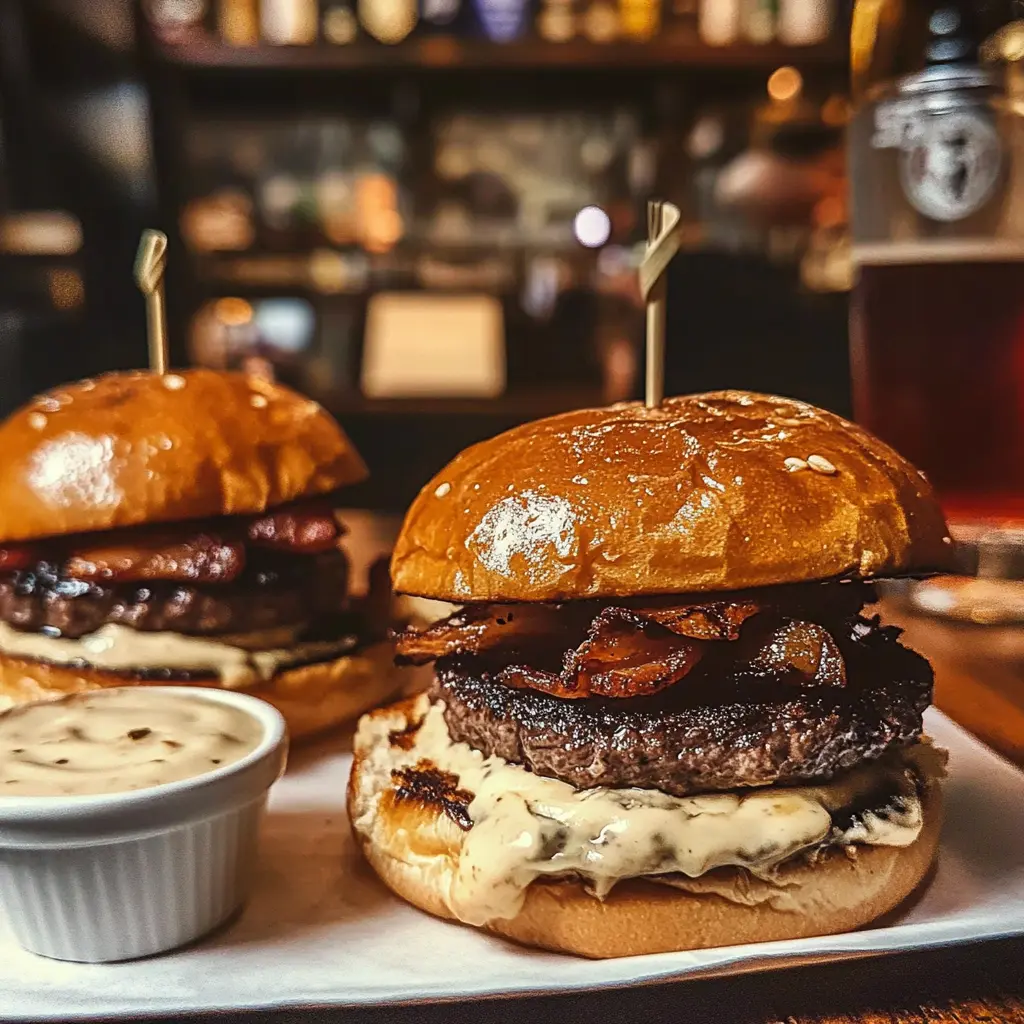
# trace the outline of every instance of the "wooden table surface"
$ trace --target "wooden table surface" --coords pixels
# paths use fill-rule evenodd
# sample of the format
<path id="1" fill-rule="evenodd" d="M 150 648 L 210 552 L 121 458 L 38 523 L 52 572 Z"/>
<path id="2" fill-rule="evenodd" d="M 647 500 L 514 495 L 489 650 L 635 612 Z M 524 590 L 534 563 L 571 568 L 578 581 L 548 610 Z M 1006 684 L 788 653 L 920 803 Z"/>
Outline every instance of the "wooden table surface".
<path id="1" fill-rule="evenodd" d="M 1024 939 L 1010 939 L 913 954 L 904 954 L 740 976 L 579 995 L 331 1012 L 313 1010 L 256 1017 L 275 1024 L 342 1020 L 356 1024 L 442 1024 L 468 1020 L 480 1024 L 707 1024 L 995 1024 L 1024 1021 Z M 936 669 L 936 705 L 999 752 L 1024 768 L 1024 630 L 999 633 L 905 618 L 892 610 L 886 615 L 906 628 L 904 641 L 929 657 Z M 361 562 L 386 549 L 397 521 L 364 515 L 350 516 L 351 544 Z M 400 972 L 403 959 L 417 956 L 414 949 L 395 949 L 395 969 Z M 218 1016 L 218 1024 L 251 1024 L 255 1017 Z"/>

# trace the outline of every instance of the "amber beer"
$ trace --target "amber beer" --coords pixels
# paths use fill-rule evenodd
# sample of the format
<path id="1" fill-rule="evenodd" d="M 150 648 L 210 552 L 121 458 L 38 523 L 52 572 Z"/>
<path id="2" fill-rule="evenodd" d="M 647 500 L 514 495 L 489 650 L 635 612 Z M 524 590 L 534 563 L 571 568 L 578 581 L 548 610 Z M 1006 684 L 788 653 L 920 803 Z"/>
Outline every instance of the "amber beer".
<path id="1" fill-rule="evenodd" d="M 928 472 L 950 516 L 956 519 L 1001 518 L 1024 519 L 1024 244 L 989 243 L 942 247 L 879 245 L 860 254 L 852 306 L 851 341 L 856 419 Z"/>
<path id="2" fill-rule="evenodd" d="M 851 307 L 851 357 L 856 418 L 920 466 L 935 484 L 951 518 L 1024 518 L 1024 123 L 1019 66 L 991 59 L 1006 28 L 985 23 L 987 7 L 972 0 L 877 0 L 859 0 L 854 11 L 851 52 L 856 105 L 849 132 L 852 203 L 851 228 L 856 275 Z"/>

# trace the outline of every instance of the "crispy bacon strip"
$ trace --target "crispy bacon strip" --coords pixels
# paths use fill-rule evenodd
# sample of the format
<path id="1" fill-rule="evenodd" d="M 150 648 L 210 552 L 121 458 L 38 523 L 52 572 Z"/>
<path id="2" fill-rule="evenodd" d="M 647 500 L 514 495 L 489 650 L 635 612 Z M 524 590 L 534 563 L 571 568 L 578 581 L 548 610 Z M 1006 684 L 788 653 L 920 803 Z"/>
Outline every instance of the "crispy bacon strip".
<path id="1" fill-rule="evenodd" d="M 590 696 L 627 697 L 653 694 L 679 681 L 699 662 L 704 644 L 660 624 L 641 610 L 582 604 L 560 608 L 531 605 L 468 607 L 422 632 L 407 630 L 397 636 L 398 659 L 415 665 L 449 655 L 510 649 L 514 657 L 524 648 L 548 647 L 560 638 L 565 652 L 563 669 L 559 674 L 518 663 L 500 671 L 499 678 L 508 686 L 537 689 L 560 697 L 581 698 Z M 704 629 L 695 616 L 695 628 Z"/>
<path id="2" fill-rule="evenodd" d="M 133 528 L 58 538 L 42 543 L 30 542 L 0 547 L 0 572 L 27 570 L 44 560 L 63 565 L 66 576 L 92 582 L 139 582 L 157 580 L 205 584 L 232 581 L 244 569 L 246 546 L 265 548 L 311 556 L 335 550 L 342 531 L 334 516 L 331 499 L 319 499 L 272 510 L 262 515 Z"/>
<path id="3" fill-rule="evenodd" d="M 501 647 L 517 646 L 544 638 L 565 637 L 575 645 L 577 636 L 582 636 L 590 623 L 609 612 L 639 628 L 655 624 L 675 634 L 697 640 L 737 640 L 742 623 L 761 609 L 755 601 L 727 602 L 720 601 L 701 604 L 644 604 L 604 607 L 598 602 L 576 602 L 560 606 L 535 604 L 499 605 L 470 605 L 424 630 L 408 629 L 396 635 L 396 649 L 399 662 L 409 664 L 423 664 L 441 657 L 463 653 L 478 654 Z"/>
<path id="4" fill-rule="evenodd" d="M 164 580 L 198 583 L 228 582 L 237 577 L 245 566 L 245 549 L 242 543 L 203 532 L 184 540 L 169 533 L 151 532 L 146 535 L 113 537 L 106 543 L 102 543 L 102 535 L 96 537 L 97 543 L 91 547 L 79 547 L 64 563 L 64 573 L 74 579 L 96 582 L 110 581 L 133 582 Z"/>
<path id="5" fill-rule="evenodd" d="M 500 674 L 503 681 L 512 686 L 529 686 L 561 697 L 578 698 L 595 696 L 621 698 L 652 695 L 678 682 L 697 664 L 703 654 L 704 642 L 683 637 L 653 623 L 638 627 L 618 608 L 607 608 L 594 619 L 586 640 L 578 647 L 566 653 L 563 671 L 559 675 L 517 667 Z"/>
<path id="6" fill-rule="evenodd" d="M 803 686 L 846 686 L 845 662 L 836 641 L 826 628 L 815 623 L 791 619 L 773 619 L 744 637 L 737 651 L 736 665 L 741 666 L 737 677 L 788 677 Z"/>
<path id="7" fill-rule="evenodd" d="M 304 554 L 318 554 L 334 549 L 342 532 L 329 502 L 310 502 L 300 505 L 268 512 L 249 521 L 246 533 L 248 541 L 255 546 Z"/>
<path id="8" fill-rule="evenodd" d="M 573 610 L 566 609 L 568 617 L 561 616 L 562 609 L 547 605 L 535 604 L 493 605 L 469 605 L 422 631 L 409 627 L 395 635 L 398 663 L 421 665 L 442 657 L 463 653 L 477 654 L 500 647 L 566 634 L 573 616 Z M 589 616 L 580 625 L 585 629 Z"/>
<path id="9" fill-rule="evenodd" d="M 844 621 L 866 591 L 862 588 L 843 591 L 804 589 L 734 600 L 691 604 L 664 599 L 602 606 L 598 601 L 569 602 L 563 605 L 471 605 L 423 631 L 408 629 L 397 636 L 397 661 L 418 664 L 456 655 L 485 655 L 489 671 L 508 686 L 535 689 L 569 699 L 594 696 L 623 698 L 654 694 L 681 681 L 706 656 L 713 659 L 702 671 L 737 681 L 787 682 L 802 687 L 845 685 L 845 665 L 838 644 L 827 628 L 803 617 L 821 615 L 834 624 Z"/>
<path id="10" fill-rule="evenodd" d="M 762 606 L 753 601 L 733 602 L 718 601 L 694 605 L 645 606 L 616 608 L 617 613 L 639 624 L 655 622 L 676 634 L 699 640 L 735 640 L 739 638 L 741 627 L 746 620 L 762 610 Z"/>
<path id="11" fill-rule="evenodd" d="M 45 557 L 44 549 L 33 543 L 23 543 L 0 548 L 0 572 L 12 572 L 31 568 Z"/>
<path id="12" fill-rule="evenodd" d="M 721 647 L 676 634 L 658 624 L 637 625 L 628 610 L 610 606 L 594 619 L 587 638 L 581 645 L 566 652 L 563 669 L 559 673 L 517 664 L 496 673 L 499 681 L 511 687 L 534 689 L 568 699 L 591 697 L 626 698 L 653 695 L 683 680 L 709 651 L 715 652 L 712 674 L 718 671 L 735 681 L 775 683 L 781 680 L 800 687 L 846 686 L 845 662 L 837 644 L 828 630 L 818 624 L 768 616 L 738 642 Z"/>

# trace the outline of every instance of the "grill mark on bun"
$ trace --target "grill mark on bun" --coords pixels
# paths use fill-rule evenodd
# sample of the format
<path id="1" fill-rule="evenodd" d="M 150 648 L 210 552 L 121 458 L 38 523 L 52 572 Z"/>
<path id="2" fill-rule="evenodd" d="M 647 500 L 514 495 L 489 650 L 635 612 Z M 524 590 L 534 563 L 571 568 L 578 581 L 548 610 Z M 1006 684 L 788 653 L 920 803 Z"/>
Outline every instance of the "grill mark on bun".
<path id="1" fill-rule="evenodd" d="M 424 722 L 424 715 L 417 718 L 410 719 L 403 728 L 394 730 L 389 733 L 389 742 L 391 746 L 406 751 L 412 750 L 415 744 L 418 733 Z"/>
<path id="2" fill-rule="evenodd" d="M 433 808 L 441 811 L 463 831 L 468 831 L 474 825 L 468 808 L 474 797 L 473 793 L 459 787 L 459 776 L 439 769 L 433 762 L 421 758 L 414 767 L 392 770 L 393 797 L 396 802 L 406 802 L 425 808 Z"/>

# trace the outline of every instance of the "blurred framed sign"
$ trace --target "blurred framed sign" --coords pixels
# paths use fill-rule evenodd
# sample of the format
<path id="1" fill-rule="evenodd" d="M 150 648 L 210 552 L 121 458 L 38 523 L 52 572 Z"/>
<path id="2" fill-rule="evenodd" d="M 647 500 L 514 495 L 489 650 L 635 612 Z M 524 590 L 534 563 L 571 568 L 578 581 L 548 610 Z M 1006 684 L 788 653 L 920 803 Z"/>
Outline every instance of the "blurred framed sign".
<path id="1" fill-rule="evenodd" d="M 503 313 L 499 299 L 488 295 L 441 295 L 425 293 L 379 293 L 370 299 L 367 312 L 360 390 L 368 398 L 419 397 L 493 397 L 503 393 L 506 382 L 506 363 Z"/>

